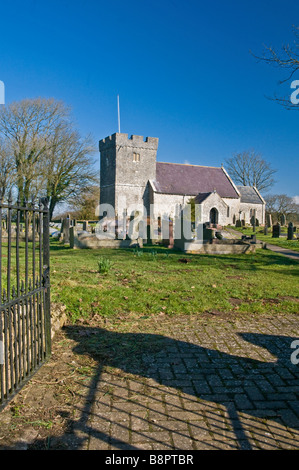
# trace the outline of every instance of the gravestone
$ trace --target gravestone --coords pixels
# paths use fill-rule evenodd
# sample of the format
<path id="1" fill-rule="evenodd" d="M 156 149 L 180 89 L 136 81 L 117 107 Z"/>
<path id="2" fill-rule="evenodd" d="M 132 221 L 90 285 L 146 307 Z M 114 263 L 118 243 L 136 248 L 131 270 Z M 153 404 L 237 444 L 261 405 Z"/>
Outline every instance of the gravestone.
<path id="1" fill-rule="evenodd" d="M 88 221 L 83 221 L 83 231 L 87 231 L 88 229 Z"/>
<path id="2" fill-rule="evenodd" d="M 271 227 L 272 225 L 272 218 L 271 214 L 267 214 L 266 217 L 266 222 L 268 227 Z"/>
<path id="3" fill-rule="evenodd" d="M 75 239 L 77 236 L 77 231 L 76 227 L 72 226 L 71 225 L 69 232 L 69 238 L 70 248 L 74 248 L 75 246 Z"/>
<path id="4" fill-rule="evenodd" d="M 286 224 L 286 218 L 284 214 L 282 214 L 280 218 L 280 220 L 281 226 L 285 226 Z"/>
<path id="5" fill-rule="evenodd" d="M 63 243 L 65 244 L 69 244 L 70 242 L 70 220 L 68 217 L 63 220 Z"/>
<path id="6" fill-rule="evenodd" d="M 242 221 L 238 219 L 236 222 L 236 226 L 235 224 L 236 227 L 241 227 L 242 226 L 241 222 Z"/>
<path id="7" fill-rule="evenodd" d="M 267 224 L 265 224 L 264 229 L 264 235 L 268 235 L 268 228 Z"/>
<path id="8" fill-rule="evenodd" d="M 291 221 L 288 225 L 287 240 L 293 240 L 294 236 L 294 229 L 293 224 Z"/>
<path id="9" fill-rule="evenodd" d="M 152 233 L 151 224 L 149 224 L 151 223 L 147 224 L 147 244 L 152 244 Z"/>
<path id="10" fill-rule="evenodd" d="M 279 223 L 278 223 L 274 225 L 273 224 L 272 231 L 272 238 L 279 238 L 281 233 L 281 227 Z"/>
<path id="11" fill-rule="evenodd" d="M 165 220 L 162 219 L 162 241 L 163 245 L 168 247 L 169 248 L 173 248 L 174 244 L 173 226 L 173 222 L 171 219 Z"/>

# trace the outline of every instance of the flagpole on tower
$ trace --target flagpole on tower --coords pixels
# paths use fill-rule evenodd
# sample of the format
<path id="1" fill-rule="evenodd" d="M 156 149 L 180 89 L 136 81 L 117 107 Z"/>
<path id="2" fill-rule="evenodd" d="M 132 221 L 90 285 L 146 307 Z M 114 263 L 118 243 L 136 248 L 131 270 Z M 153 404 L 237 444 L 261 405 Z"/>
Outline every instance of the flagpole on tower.
<path id="1" fill-rule="evenodd" d="M 117 95 L 117 99 L 118 113 L 118 131 L 120 134 L 120 112 L 119 99 L 119 95 Z"/>

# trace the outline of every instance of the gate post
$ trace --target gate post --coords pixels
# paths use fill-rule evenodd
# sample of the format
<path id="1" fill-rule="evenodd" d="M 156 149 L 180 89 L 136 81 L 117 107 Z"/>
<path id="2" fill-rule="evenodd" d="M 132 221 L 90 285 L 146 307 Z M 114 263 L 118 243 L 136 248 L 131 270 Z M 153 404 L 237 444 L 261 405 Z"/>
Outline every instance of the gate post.
<path id="1" fill-rule="evenodd" d="M 45 330 L 46 350 L 46 357 L 50 356 L 51 352 L 51 312 L 50 289 L 50 260 L 49 237 L 49 217 L 48 198 L 41 198 L 41 202 L 43 205 L 43 270 L 43 275 L 44 297 Z"/>

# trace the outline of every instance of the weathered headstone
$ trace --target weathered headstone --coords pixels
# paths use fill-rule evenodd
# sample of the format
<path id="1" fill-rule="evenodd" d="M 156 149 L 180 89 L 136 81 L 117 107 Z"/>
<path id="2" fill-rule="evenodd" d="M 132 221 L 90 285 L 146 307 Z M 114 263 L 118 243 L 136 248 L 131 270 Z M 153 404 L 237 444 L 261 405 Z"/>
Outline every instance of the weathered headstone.
<path id="1" fill-rule="evenodd" d="M 278 223 L 274 225 L 273 224 L 272 231 L 272 238 L 279 238 L 281 233 L 281 227 L 279 223 Z"/>
<path id="2" fill-rule="evenodd" d="M 294 229 L 293 224 L 291 221 L 288 225 L 287 240 L 293 240 L 294 236 Z"/>
<path id="3" fill-rule="evenodd" d="M 69 238 L 70 248 L 74 248 L 75 246 L 75 237 L 77 237 L 77 232 L 76 227 L 72 226 L 71 225 L 69 232 Z"/>
<path id="4" fill-rule="evenodd" d="M 264 235 L 268 235 L 268 226 L 269 225 L 265 224 L 264 229 Z"/>
<path id="5" fill-rule="evenodd" d="M 162 217 L 158 216 L 158 238 L 162 237 L 161 236 L 161 224 L 162 226 L 161 222 L 161 218 Z"/>
<path id="6" fill-rule="evenodd" d="M 266 222 L 268 227 L 271 227 L 272 225 L 272 218 L 271 214 L 267 214 L 266 217 Z"/>
<path id="7" fill-rule="evenodd" d="M 286 224 L 286 217 L 283 213 L 280 218 L 280 220 L 281 226 L 285 226 Z"/>
<path id="8" fill-rule="evenodd" d="M 162 219 L 162 241 L 163 245 L 168 247 L 169 248 L 173 248 L 174 244 L 173 231 L 173 222 L 172 220 L 168 218 L 169 219 Z"/>
<path id="9" fill-rule="evenodd" d="M 83 230 L 86 231 L 88 230 L 88 221 L 83 221 Z"/>
<path id="10" fill-rule="evenodd" d="M 63 220 L 63 243 L 65 244 L 69 244 L 70 242 L 70 220 L 68 217 Z"/>
<path id="11" fill-rule="evenodd" d="M 237 221 L 236 219 L 236 223 L 235 226 L 237 227 L 241 227 L 242 226 L 241 222 L 242 221 L 238 219 Z"/>
<path id="12" fill-rule="evenodd" d="M 147 225 L 147 244 L 152 244 L 152 234 L 151 225 L 149 222 Z"/>

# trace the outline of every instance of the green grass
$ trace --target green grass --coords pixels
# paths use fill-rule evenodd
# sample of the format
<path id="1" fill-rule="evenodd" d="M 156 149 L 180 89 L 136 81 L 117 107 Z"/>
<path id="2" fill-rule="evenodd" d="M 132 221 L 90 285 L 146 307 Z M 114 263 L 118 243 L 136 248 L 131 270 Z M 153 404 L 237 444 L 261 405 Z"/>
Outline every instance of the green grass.
<path id="1" fill-rule="evenodd" d="M 131 314 L 146 318 L 153 314 L 168 315 L 214 313 L 220 312 L 263 313 L 294 313 L 298 311 L 298 283 L 297 279 L 299 263 L 265 250 L 257 250 L 256 254 L 238 255 L 187 255 L 156 246 L 137 251 L 132 249 L 73 250 L 62 246 L 57 242 L 51 242 L 51 287 L 52 301 L 65 303 L 69 315 L 72 321 L 97 315 L 108 317 L 114 316 L 124 318 Z M 112 262 L 109 270 L 104 273 L 99 272 L 98 261 L 100 256 Z M 180 262 L 186 258 L 187 263 Z"/>
<path id="2" fill-rule="evenodd" d="M 272 238 L 272 233 L 269 229 L 268 235 L 264 235 L 263 229 L 259 227 L 256 227 L 256 231 L 254 233 L 252 227 L 229 227 L 245 235 L 249 236 L 255 233 L 257 238 L 258 239 L 266 243 L 278 246 L 284 248 L 299 252 L 299 239 L 294 237 L 294 240 L 287 240 L 287 237 Z M 287 229 L 284 227 L 282 227 L 282 233 L 287 233 Z"/>

